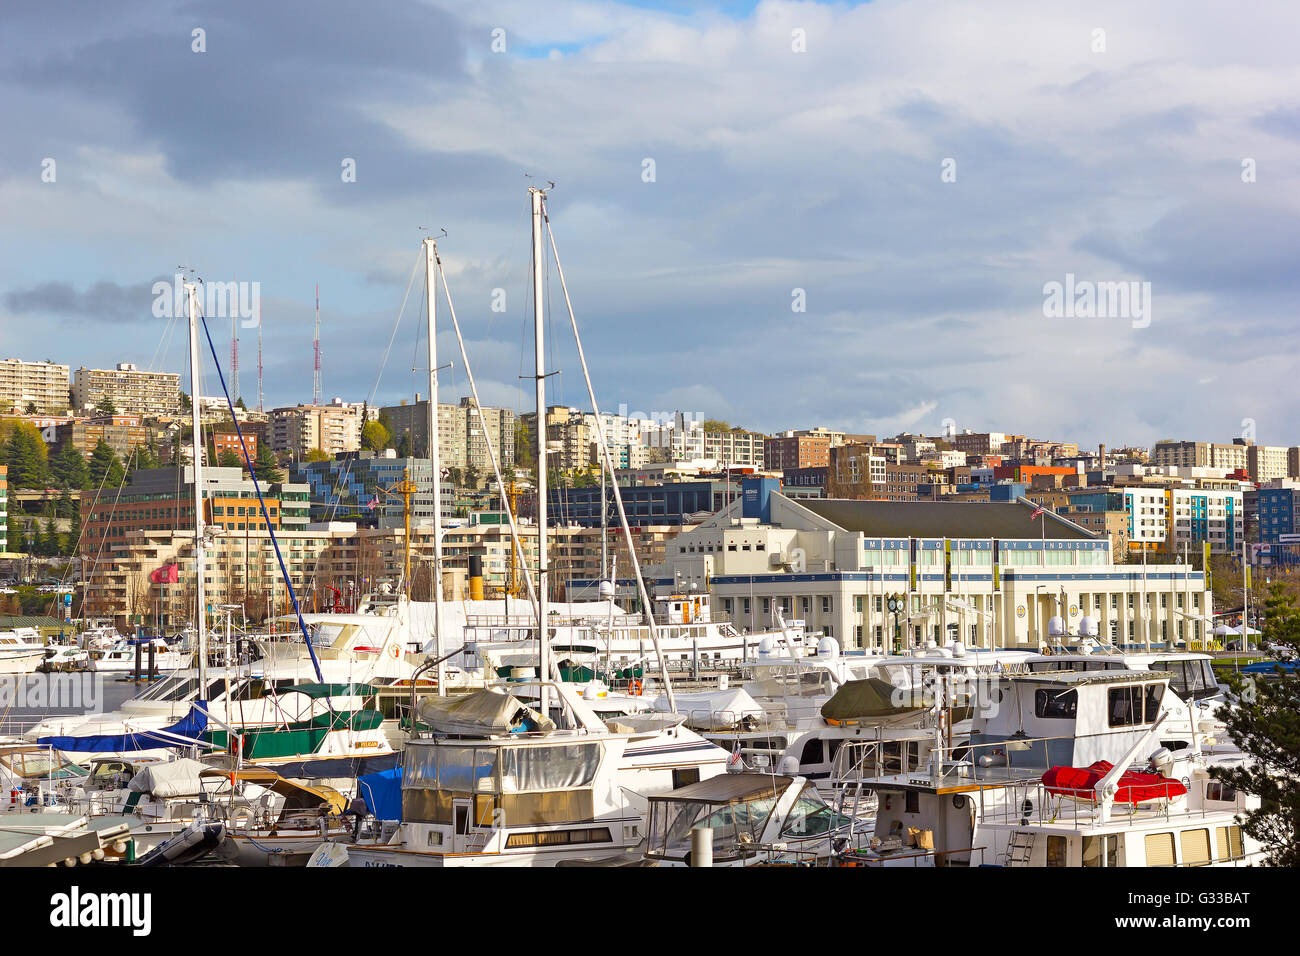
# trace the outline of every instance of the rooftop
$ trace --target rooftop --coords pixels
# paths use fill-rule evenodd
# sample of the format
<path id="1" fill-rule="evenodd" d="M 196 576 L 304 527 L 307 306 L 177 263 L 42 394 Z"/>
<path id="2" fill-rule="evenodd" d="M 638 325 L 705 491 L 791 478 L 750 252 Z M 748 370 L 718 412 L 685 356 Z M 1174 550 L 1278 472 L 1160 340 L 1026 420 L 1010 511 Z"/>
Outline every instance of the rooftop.
<path id="1" fill-rule="evenodd" d="M 1041 519 L 1029 520 L 1034 506 L 1019 502 L 967 502 L 893 501 L 841 499 L 800 499 L 799 504 L 847 531 L 882 537 L 981 538 L 1023 539 L 1040 537 Z M 1048 510 L 1044 537 L 1053 540 L 1089 540 L 1098 537 L 1064 520 Z"/>

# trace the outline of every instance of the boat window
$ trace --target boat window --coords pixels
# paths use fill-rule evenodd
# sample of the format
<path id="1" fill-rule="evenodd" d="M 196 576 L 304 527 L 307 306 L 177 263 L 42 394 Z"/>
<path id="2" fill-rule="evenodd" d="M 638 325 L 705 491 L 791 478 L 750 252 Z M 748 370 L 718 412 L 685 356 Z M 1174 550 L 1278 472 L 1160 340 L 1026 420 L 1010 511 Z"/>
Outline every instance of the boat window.
<path id="1" fill-rule="evenodd" d="M 1068 842 L 1066 836 L 1048 835 L 1047 840 L 1047 859 L 1046 866 L 1051 867 L 1067 867 L 1067 856 Z"/>
<path id="2" fill-rule="evenodd" d="M 1145 719 L 1146 723 L 1152 723 L 1158 718 L 1164 687 L 1160 684 L 1145 685 Z"/>
<path id="3" fill-rule="evenodd" d="M 1118 865 L 1118 836 L 1093 836 L 1085 835 L 1082 839 L 1082 865 L 1089 868 L 1104 867 L 1114 867 Z"/>
<path id="4" fill-rule="evenodd" d="M 515 833 L 507 837 L 506 849 L 540 846 L 554 846 L 589 843 L 611 843 L 612 839 L 609 827 L 524 833 Z"/>
<path id="5" fill-rule="evenodd" d="M 1209 781 L 1206 785 L 1206 799 L 1216 801 L 1232 802 L 1236 800 L 1237 795 L 1235 789 L 1231 786 L 1220 781 Z"/>
<path id="6" fill-rule="evenodd" d="M 600 753 L 598 744 L 572 744 L 559 746 L 505 748 L 501 753 L 502 788 L 504 792 L 568 789 L 590 785 L 596 774 Z"/>
<path id="7" fill-rule="evenodd" d="M 1159 707 L 1160 685 L 1146 685 L 1148 689 L 1144 695 L 1143 684 L 1113 688 L 1109 692 L 1109 727 L 1133 726 L 1144 722 L 1144 697 L 1151 710 L 1148 720 L 1153 720 Z"/>
<path id="8" fill-rule="evenodd" d="M 1074 719 L 1077 711 L 1077 692 L 1073 690 L 1064 691 L 1047 688 L 1037 690 L 1035 694 L 1035 716 L 1039 718 L 1056 719 Z"/>
<path id="9" fill-rule="evenodd" d="M 136 698 L 139 700 L 169 700 L 174 698 L 168 696 L 185 678 L 173 676 L 161 680 L 151 686 Z"/>
<path id="10" fill-rule="evenodd" d="M 672 770 L 672 782 L 673 790 L 700 781 L 700 774 L 698 768 L 686 768 Z"/>
<path id="11" fill-rule="evenodd" d="M 801 765 L 820 764 L 824 761 L 822 742 L 819 737 L 814 736 L 805 742 L 802 752 L 800 760 Z"/>
<path id="12" fill-rule="evenodd" d="M 1173 832 L 1150 833 L 1145 836 L 1146 866 L 1175 866 L 1174 837 Z"/>
<path id="13" fill-rule="evenodd" d="M 1221 860 L 1241 858 L 1244 852 L 1241 826 L 1237 825 L 1216 828 L 1217 855 Z"/>
<path id="14" fill-rule="evenodd" d="M 919 794 L 915 791 L 907 791 L 905 795 L 905 805 L 904 812 L 910 814 L 919 814 Z"/>
<path id="15" fill-rule="evenodd" d="M 18 776 L 26 778 L 41 777 L 66 777 L 77 773 L 69 763 L 50 750 L 14 751 L 0 756 L 0 762 Z"/>
<path id="16" fill-rule="evenodd" d="M 1210 846 L 1208 829 L 1197 828 L 1183 831 L 1180 836 L 1182 855 L 1182 861 L 1183 865 L 1199 866 L 1208 865 L 1210 861 Z"/>
<path id="17" fill-rule="evenodd" d="M 119 761 L 102 761 L 96 765 L 89 778 L 88 783 L 88 789 L 119 789 L 127 786 L 134 774 L 129 764 Z"/>
<path id="18" fill-rule="evenodd" d="M 232 692 L 231 699 L 237 701 L 254 700 L 262 697 L 265 689 L 265 681 L 261 678 L 252 678 L 244 682 Z"/>

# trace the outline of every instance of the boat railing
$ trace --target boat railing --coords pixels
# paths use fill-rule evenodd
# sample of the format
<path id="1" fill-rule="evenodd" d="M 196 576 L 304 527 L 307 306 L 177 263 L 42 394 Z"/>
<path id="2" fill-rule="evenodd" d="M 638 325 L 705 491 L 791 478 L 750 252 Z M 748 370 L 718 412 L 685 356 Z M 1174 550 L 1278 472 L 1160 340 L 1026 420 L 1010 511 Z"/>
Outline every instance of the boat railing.
<path id="1" fill-rule="evenodd" d="M 913 867 L 954 865 L 969 866 L 983 866 L 986 847 L 978 847 L 943 850 L 908 848 L 909 852 L 879 854 L 885 846 L 877 846 L 868 848 L 846 850 L 840 857 L 840 866 L 857 867 L 890 866 L 909 865 Z M 960 857 L 965 859 L 948 863 L 949 858 Z"/>

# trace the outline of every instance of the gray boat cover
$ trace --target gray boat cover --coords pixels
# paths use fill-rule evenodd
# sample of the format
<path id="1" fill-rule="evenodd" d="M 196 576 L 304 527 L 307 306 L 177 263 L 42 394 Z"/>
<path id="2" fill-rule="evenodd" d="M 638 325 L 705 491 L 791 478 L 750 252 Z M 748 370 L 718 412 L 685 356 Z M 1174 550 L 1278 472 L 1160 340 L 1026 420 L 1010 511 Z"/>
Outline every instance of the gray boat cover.
<path id="1" fill-rule="evenodd" d="M 555 729 L 554 722 L 510 695 L 489 689 L 456 697 L 426 697 L 418 705 L 418 718 L 435 732 L 459 736 L 486 736 L 522 732 L 547 732 Z"/>
<path id="2" fill-rule="evenodd" d="M 168 798 L 199 795 L 202 791 L 199 776 L 200 772 L 209 769 L 208 765 L 188 758 L 181 758 L 170 762 L 148 765 L 133 776 L 128 785 L 129 791 L 147 793 L 159 798 Z"/>

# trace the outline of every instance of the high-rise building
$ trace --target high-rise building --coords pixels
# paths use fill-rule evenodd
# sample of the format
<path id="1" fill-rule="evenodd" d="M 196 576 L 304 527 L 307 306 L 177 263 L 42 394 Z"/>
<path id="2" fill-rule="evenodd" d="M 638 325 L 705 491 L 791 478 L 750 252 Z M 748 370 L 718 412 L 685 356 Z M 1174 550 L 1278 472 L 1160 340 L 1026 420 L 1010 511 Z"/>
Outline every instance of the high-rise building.
<path id="1" fill-rule="evenodd" d="M 482 406 L 482 423 L 470 397 L 463 397 L 458 405 L 438 403 L 439 458 L 443 468 L 476 469 L 482 477 L 492 473 L 489 442 L 495 451 L 503 471 L 513 464 L 515 453 L 515 413 L 510 409 Z M 420 458 L 428 458 L 428 401 L 417 396 L 415 403 L 383 407 L 379 413 L 388 423 L 395 437 L 405 435 L 409 438 L 412 456 Z M 486 438 L 483 432 L 483 422 L 487 426 Z"/>
<path id="2" fill-rule="evenodd" d="M 74 374 L 72 392 L 74 409 L 79 413 L 91 412 L 105 399 L 111 402 L 118 413 L 148 417 L 176 417 L 181 415 L 180 388 L 180 375 L 176 373 L 142 371 L 131 363 L 119 363 L 114 370 L 78 368 Z"/>
<path id="3" fill-rule="evenodd" d="M 786 432 L 764 440 L 764 468 L 768 471 L 783 471 L 787 469 L 828 466 L 832 438 L 828 435 Z"/>
<path id="4" fill-rule="evenodd" d="M 28 362 L 13 358 L 0 360 L 0 412 L 24 414 L 33 406 L 38 413 L 65 414 L 71 406 L 69 382 L 69 366 L 46 361 Z"/>
<path id="5" fill-rule="evenodd" d="M 300 405 L 275 409 L 270 412 L 269 434 L 271 450 L 280 453 L 287 453 L 299 461 L 315 449 L 330 455 L 360 450 L 362 407 L 337 401 L 327 405 Z"/>

